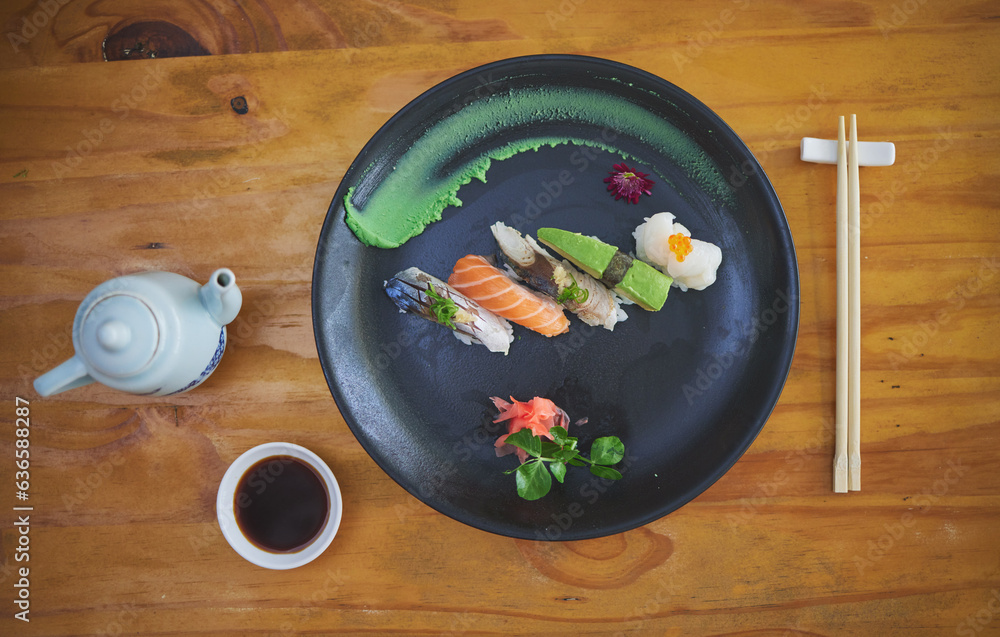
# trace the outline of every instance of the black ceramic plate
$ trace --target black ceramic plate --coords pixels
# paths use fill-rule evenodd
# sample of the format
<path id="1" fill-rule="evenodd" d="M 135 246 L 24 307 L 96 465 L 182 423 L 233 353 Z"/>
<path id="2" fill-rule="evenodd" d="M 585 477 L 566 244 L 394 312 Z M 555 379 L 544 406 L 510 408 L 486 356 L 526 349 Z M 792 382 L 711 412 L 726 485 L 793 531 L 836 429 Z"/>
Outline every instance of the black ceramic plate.
<path id="1" fill-rule="evenodd" d="M 313 279 L 313 317 L 320 360 L 336 404 L 363 447 L 394 480 L 420 500 L 456 520 L 497 534 L 532 539 L 573 540 L 614 534 L 651 522 L 687 503 L 719 479 L 751 445 L 777 401 L 791 363 L 798 324 L 798 279 L 793 244 L 779 200 L 756 159 L 735 133 L 705 105 L 672 84 L 640 70 L 604 60 L 573 56 L 535 56 L 501 61 L 463 73 L 432 88 L 402 109 L 362 149 L 333 199 L 319 240 Z M 720 245 L 725 256 L 716 283 L 703 292 L 672 290 L 662 311 L 653 313 L 629 306 L 629 318 L 612 332 L 587 326 L 572 316 L 570 333 L 549 339 L 517 326 L 508 357 L 459 342 L 443 327 L 398 311 L 383 291 L 383 281 L 412 265 L 446 280 L 455 261 L 469 253 L 488 254 L 496 250 L 489 226 L 499 220 L 533 235 L 539 227 L 556 227 L 598 236 L 627 252 L 635 249 L 631 232 L 646 217 L 661 211 L 672 211 L 694 236 Z M 397 249 L 365 247 L 345 224 L 344 198 L 349 187 L 365 193 L 378 186 L 404 152 L 434 124 L 482 100 L 499 103 L 511 90 L 541 90 L 553 86 L 599 93 L 648 112 L 666 129 L 679 131 L 678 143 L 698 146 L 705 161 L 691 163 L 657 142 L 663 130 L 619 131 L 610 134 L 615 152 L 571 144 L 544 146 L 492 164 L 485 183 L 474 181 L 459 190 L 463 206 L 446 208 L 443 219 Z M 490 421 L 496 415 L 488 397 L 548 397 L 585 424 L 571 429 L 586 451 L 594 438 L 617 434 L 627 447 L 621 482 L 605 482 L 574 466 L 543 500 L 525 501 L 516 496 L 514 477 L 503 472 L 516 466 L 515 456 L 496 458 L 492 442 L 504 430 Z M 569 114 L 478 140 L 442 162 L 454 166 L 520 137 L 557 136 L 608 140 L 608 126 L 570 109 Z M 650 173 L 656 185 L 634 206 L 606 193 L 603 178 L 625 154 L 631 167 Z"/>

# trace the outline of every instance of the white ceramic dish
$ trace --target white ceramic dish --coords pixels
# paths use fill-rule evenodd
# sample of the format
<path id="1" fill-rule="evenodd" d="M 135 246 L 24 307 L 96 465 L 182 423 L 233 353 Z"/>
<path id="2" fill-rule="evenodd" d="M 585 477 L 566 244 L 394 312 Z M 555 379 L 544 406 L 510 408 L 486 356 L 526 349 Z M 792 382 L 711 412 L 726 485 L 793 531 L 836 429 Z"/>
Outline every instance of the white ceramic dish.
<path id="1" fill-rule="evenodd" d="M 342 516 L 342 500 L 338 482 L 327 464 L 315 453 L 299 445 L 285 442 L 271 442 L 254 447 L 245 452 L 232 463 L 224 475 L 219 487 L 217 499 L 217 517 L 223 535 L 236 552 L 251 563 L 266 568 L 280 570 L 295 568 L 307 564 L 323 553 L 332 541 L 338 530 Z M 240 530 L 235 517 L 235 494 L 239 481 L 249 468 L 259 461 L 276 456 L 289 456 L 305 462 L 312 466 L 324 481 L 329 498 L 329 512 L 326 523 L 313 541 L 299 551 L 284 553 L 267 552 L 249 541 Z"/>

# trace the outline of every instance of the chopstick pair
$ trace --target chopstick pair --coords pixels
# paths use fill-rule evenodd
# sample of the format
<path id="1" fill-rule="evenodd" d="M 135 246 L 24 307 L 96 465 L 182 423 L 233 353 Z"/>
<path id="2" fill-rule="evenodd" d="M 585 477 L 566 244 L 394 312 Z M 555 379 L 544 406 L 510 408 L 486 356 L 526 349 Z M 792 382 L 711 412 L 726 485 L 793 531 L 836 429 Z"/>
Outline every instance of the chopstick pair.
<path id="1" fill-rule="evenodd" d="M 839 117 L 837 152 L 837 345 L 836 372 L 836 447 L 834 459 L 834 492 L 860 491 L 861 468 L 860 437 L 860 190 L 856 115 L 851 115 L 849 145 L 845 139 L 845 117 Z"/>
<path id="2" fill-rule="evenodd" d="M 860 215 L 859 166 L 891 166 L 895 160 L 895 145 L 890 142 L 857 142 L 857 115 L 851 115 L 850 141 L 845 140 L 845 117 L 839 117 L 838 141 L 807 137 L 801 138 L 801 161 L 838 165 L 837 195 L 837 348 L 836 371 L 836 446 L 833 465 L 834 489 L 838 493 L 860 490 Z"/>

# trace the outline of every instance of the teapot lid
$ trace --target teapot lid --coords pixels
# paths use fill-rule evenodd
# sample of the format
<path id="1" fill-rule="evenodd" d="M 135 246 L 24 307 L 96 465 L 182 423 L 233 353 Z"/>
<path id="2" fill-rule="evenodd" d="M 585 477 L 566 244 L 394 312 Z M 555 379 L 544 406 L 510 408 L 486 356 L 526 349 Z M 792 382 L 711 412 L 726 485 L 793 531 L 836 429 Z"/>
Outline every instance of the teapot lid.
<path id="1" fill-rule="evenodd" d="M 153 358 L 159 343 L 159 328 L 152 310 L 139 298 L 125 294 L 116 294 L 104 298 L 91 306 L 83 320 L 80 331 L 81 347 L 84 358 L 99 372 L 112 377 L 123 377 L 132 375 L 142 370 Z"/>

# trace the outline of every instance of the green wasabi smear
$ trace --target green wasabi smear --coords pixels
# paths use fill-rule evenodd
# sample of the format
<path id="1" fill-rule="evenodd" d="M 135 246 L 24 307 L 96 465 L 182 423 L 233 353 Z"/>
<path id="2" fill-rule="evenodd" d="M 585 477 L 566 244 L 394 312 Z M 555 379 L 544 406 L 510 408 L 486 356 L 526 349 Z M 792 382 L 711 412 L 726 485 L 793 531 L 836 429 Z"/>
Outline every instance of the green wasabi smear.
<path id="1" fill-rule="evenodd" d="M 422 232 L 427 225 L 439 219 L 447 206 L 461 207 L 458 190 L 475 179 L 484 182 L 492 161 L 501 161 L 522 152 L 563 144 L 574 144 L 598 148 L 640 162 L 610 144 L 619 134 L 640 139 L 673 160 L 698 184 L 716 197 L 727 199 L 732 197 L 731 187 L 709 156 L 682 131 L 627 100 L 594 90 L 558 87 L 532 90 L 516 89 L 474 102 L 438 123 L 421 136 L 399 159 L 394 169 L 370 192 L 361 206 L 355 206 L 353 199 L 355 187 L 351 186 L 344 198 L 347 224 L 361 241 L 368 245 L 383 248 L 395 248 Z M 444 165 L 463 149 L 508 132 L 516 136 L 519 131 L 540 123 L 584 121 L 602 130 L 595 140 L 578 137 L 527 137 L 488 149 L 485 153 L 446 175 Z"/>

